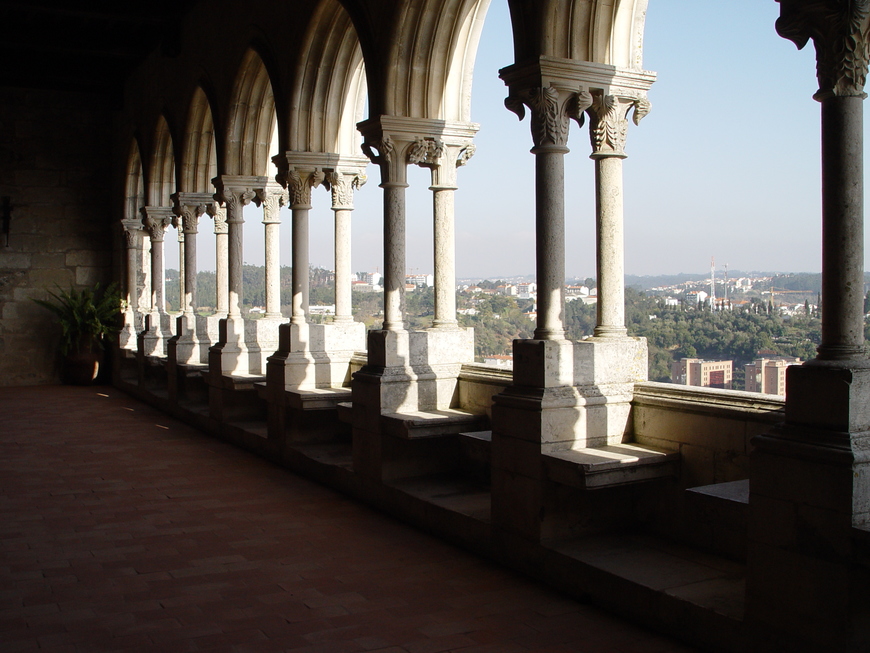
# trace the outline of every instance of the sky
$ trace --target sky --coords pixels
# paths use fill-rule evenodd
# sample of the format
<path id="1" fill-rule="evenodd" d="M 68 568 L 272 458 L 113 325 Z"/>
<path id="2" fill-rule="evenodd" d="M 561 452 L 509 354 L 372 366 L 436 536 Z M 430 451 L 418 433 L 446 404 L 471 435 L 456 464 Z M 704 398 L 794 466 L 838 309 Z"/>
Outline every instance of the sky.
<path id="1" fill-rule="evenodd" d="M 649 0 L 644 43 L 644 68 L 659 75 L 648 94 L 653 110 L 638 126 L 630 125 L 624 164 L 626 274 L 641 275 L 707 272 L 714 256 L 718 270 L 805 272 L 820 271 L 819 104 L 811 98 L 817 85 L 812 44 L 801 51 L 774 32 L 780 6 L 773 0 Z M 471 119 L 481 124 L 475 157 L 459 171 L 456 195 L 457 276 L 496 278 L 534 273 L 534 159 L 528 117 L 522 122 L 502 104 L 507 91 L 497 70 L 514 63 L 506 0 L 492 0 L 476 58 Z M 572 123 L 566 159 L 566 272 L 569 277 L 595 276 L 594 173 L 587 130 Z M 353 220 L 353 271 L 383 270 L 382 201 L 377 168 L 368 166 L 369 183 L 356 193 Z M 433 272 L 430 171 L 409 165 L 407 201 L 407 273 Z M 311 216 L 310 264 L 333 269 L 333 219 L 328 192 L 316 188 Z M 265 263 L 260 211 L 252 206 L 245 209 L 245 262 L 257 265 Z M 200 269 L 214 269 L 213 236 L 203 220 L 197 246 Z M 282 264 L 290 265 L 290 214 L 285 209 L 281 229 Z M 167 267 L 177 267 L 178 253 L 167 237 Z"/>

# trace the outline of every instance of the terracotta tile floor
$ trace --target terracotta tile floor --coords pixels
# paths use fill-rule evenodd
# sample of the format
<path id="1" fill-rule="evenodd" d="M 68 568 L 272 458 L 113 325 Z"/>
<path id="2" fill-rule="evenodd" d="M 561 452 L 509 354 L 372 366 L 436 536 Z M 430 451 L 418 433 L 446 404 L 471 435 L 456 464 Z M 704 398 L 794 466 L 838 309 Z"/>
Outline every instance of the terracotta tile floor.
<path id="1" fill-rule="evenodd" d="M 534 582 L 450 546 L 190 428 L 110 388 L 30 387 L 0 389 L 0 651 L 97 652 L 101 651 L 326 652 L 434 653 L 447 651 L 509 653 L 514 651 L 647 653 L 689 651 L 686 647 L 551 591 Z"/>

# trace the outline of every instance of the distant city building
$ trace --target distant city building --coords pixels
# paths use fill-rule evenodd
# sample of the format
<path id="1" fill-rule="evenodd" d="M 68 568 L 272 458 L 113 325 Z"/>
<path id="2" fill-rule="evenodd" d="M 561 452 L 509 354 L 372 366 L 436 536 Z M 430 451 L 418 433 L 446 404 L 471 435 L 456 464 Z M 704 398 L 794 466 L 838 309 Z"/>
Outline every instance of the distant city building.
<path id="1" fill-rule="evenodd" d="M 406 275 L 406 284 L 412 284 L 417 287 L 432 287 L 434 284 L 434 276 L 431 274 L 416 274 L 414 275 Z"/>
<path id="2" fill-rule="evenodd" d="M 513 356 L 509 355 L 491 355 L 484 358 L 483 364 L 503 369 L 513 369 Z"/>
<path id="3" fill-rule="evenodd" d="M 352 283 L 352 290 L 360 292 L 383 292 L 383 287 L 377 284 L 373 284 L 362 281 L 357 281 Z"/>
<path id="4" fill-rule="evenodd" d="M 672 363 L 672 383 L 694 386 L 727 389 L 732 389 L 733 361 L 711 361 L 694 358 L 684 358 Z"/>
<path id="5" fill-rule="evenodd" d="M 308 314 L 313 315 L 335 315 L 335 304 L 331 305 L 310 305 L 308 308 Z"/>
<path id="6" fill-rule="evenodd" d="M 706 291 L 692 291 L 687 293 L 686 294 L 686 301 L 688 306 L 691 307 L 697 304 L 702 304 L 708 299 L 709 295 Z"/>
<path id="7" fill-rule="evenodd" d="M 526 283 L 521 283 L 517 285 L 518 298 L 527 299 L 536 297 L 537 288 L 537 284 L 534 282 L 530 282 Z"/>
<path id="8" fill-rule="evenodd" d="M 382 275 L 378 272 L 368 272 L 366 273 L 358 273 L 357 277 L 360 281 L 374 286 L 379 285 L 382 278 Z"/>
<path id="9" fill-rule="evenodd" d="M 786 395 L 786 367 L 802 363 L 800 358 L 778 356 L 774 358 L 758 358 L 749 364 L 745 365 L 745 391 L 784 396 Z"/>

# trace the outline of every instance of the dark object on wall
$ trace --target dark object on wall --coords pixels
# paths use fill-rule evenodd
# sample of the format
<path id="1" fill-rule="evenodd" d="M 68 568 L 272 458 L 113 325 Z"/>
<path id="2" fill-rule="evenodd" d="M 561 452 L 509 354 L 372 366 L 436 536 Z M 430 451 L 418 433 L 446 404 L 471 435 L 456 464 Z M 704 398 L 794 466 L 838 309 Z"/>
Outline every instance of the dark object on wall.
<path id="1" fill-rule="evenodd" d="M 2 233 L 4 237 L 4 246 L 9 248 L 9 242 L 12 212 L 13 206 L 11 202 L 11 197 L 7 196 L 3 196 L 0 200 L 0 228 L 2 228 Z"/>

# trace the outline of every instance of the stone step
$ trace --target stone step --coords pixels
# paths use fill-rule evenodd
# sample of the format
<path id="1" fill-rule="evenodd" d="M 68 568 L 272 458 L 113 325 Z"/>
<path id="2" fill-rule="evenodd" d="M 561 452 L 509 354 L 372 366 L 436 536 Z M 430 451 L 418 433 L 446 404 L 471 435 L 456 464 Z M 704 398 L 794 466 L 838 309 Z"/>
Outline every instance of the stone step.
<path id="1" fill-rule="evenodd" d="M 488 484 L 491 476 L 491 445 L 492 431 L 487 431 L 459 432 L 460 456 L 460 470 L 466 474 Z"/>
<path id="2" fill-rule="evenodd" d="M 691 543 L 715 554 L 725 556 L 735 560 L 745 560 L 748 507 L 749 501 L 749 479 L 690 488 L 686 489 L 685 516 L 685 531 Z"/>
<path id="3" fill-rule="evenodd" d="M 352 393 L 351 388 L 345 387 L 339 388 L 320 388 L 301 390 L 285 390 L 285 394 L 287 405 L 293 408 L 305 411 L 312 410 L 335 410 L 339 403 L 345 403 L 351 397 Z"/>
<path id="4" fill-rule="evenodd" d="M 744 565 L 652 536 L 623 534 L 594 536 L 551 545 L 550 549 L 565 557 L 561 562 L 555 561 L 553 566 L 559 566 L 565 583 L 585 583 L 593 600 L 600 604 L 631 614 L 653 627 L 660 627 L 663 621 L 683 624 L 684 636 L 689 641 L 715 641 L 720 644 L 713 650 L 729 651 L 746 650 L 742 637 L 746 573 Z"/>
<path id="5" fill-rule="evenodd" d="M 461 475 L 442 474 L 402 479 L 392 482 L 391 486 L 425 502 L 488 524 L 491 518 L 491 494 L 489 488 Z"/>
<path id="6" fill-rule="evenodd" d="M 594 448 L 559 451 L 544 453 L 542 457 L 545 471 L 550 480 L 577 488 L 591 490 L 674 477 L 678 474 L 679 453 L 668 452 L 637 444 L 618 444 Z"/>
<path id="7" fill-rule="evenodd" d="M 337 406 L 339 420 L 346 424 L 352 424 L 353 420 L 353 411 L 352 402 L 338 402 L 336 408 Z"/>
<path id="8" fill-rule="evenodd" d="M 486 415 L 479 415 L 455 409 L 445 409 L 429 411 L 414 411 L 386 414 L 382 415 L 383 432 L 393 436 L 409 440 L 450 436 L 456 436 L 461 432 L 468 431 L 484 426 L 487 420 Z"/>

